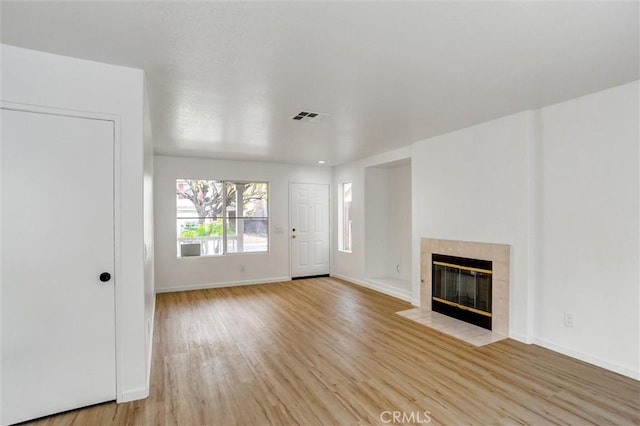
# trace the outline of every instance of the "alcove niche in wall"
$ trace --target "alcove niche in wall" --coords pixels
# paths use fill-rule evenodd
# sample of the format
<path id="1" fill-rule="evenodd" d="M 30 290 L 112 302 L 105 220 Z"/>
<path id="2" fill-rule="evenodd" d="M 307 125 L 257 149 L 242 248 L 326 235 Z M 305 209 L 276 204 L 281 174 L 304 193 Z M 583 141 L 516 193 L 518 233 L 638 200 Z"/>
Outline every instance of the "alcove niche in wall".
<path id="1" fill-rule="evenodd" d="M 374 286 L 387 288 L 398 294 L 409 296 L 411 291 L 411 225 L 412 221 L 411 210 L 411 159 L 407 158 L 401 160 L 365 167 L 365 277 Z"/>

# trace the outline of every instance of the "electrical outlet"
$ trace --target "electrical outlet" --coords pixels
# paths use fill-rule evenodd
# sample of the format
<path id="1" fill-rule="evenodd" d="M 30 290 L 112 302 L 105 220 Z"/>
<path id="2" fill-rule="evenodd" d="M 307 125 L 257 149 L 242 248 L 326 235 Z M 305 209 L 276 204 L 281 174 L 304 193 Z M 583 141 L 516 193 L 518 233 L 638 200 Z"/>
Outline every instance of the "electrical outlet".
<path id="1" fill-rule="evenodd" d="M 245 265 L 240 265 L 240 270 L 241 272 L 245 272 L 246 270 Z"/>
<path id="2" fill-rule="evenodd" d="M 573 328 L 574 326 L 574 315 L 573 313 L 565 312 L 564 315 L 564 326 L 569 328 Z"/>

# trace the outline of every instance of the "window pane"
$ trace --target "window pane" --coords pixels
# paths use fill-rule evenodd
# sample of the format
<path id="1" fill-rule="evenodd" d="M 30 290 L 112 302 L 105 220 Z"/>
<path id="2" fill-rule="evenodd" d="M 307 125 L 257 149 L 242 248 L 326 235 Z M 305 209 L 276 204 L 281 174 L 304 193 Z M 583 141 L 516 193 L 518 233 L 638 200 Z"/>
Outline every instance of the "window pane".
<path id="1" fill-rule="evenodd" d="M 220 255 L 227 253 L 256 252 L 268 251 L 268 184 L 263 182 L 227 182 L 211 180 L 176 179 L 177 232 L 177 257 L 193 256 Z"/>
<path id="2" fill-rule="evenodd" d="M 266 218 L 254 219 L 247 219 L 233 218 L 228 220 L 227 253 L 258 252 L 264 252 L 268 251 L 268 221 Z"/>
<path id="3" fill-rule="evenodd" d="M 227 240 L 226 253 L 259 252 L 268 252 L 268 184 L 261 182 L 226 182 L 227 190 L 229 197 L 226 214 Z M 240 211 L 238 205 L 242 206 Z"/>
<path id="4" fill-rule="evenodd" d="M 243 204 L 243 216 L 245 217 L 266 218 L 268 213 L 267 210 L 267 197 L 268 193 L 267 188 L 267 183 L 248 183 L 244 185 Z"/>
<path id="5" fill-rule="evenodd" d="M 222 254 L 222 218 L 215 219 L 191 217 L 193 218 L 181 218 L 177 220 L 178 229 L 177 246 L 177 257 L 192 256 L 218 255 Z"/>
<path id="6" fill-rule="evenodd" d="M 177 253 L 177 257 L 194 256 L 217 255 L 222 254 L 222 229 L 223 187 L 222 182 L 213 180 L 176 179 L 176 209 Z"/>
<path id="7" fill-rule="evenodd" d="M 178 218 L 186 216 L 206 217 L 210 217 L 214 218 L 222 216 L 223 200 L 223 187 L 222 182 L 213 180 L 205 180 L 177 179 L 177 200 Z"/>
<path id="8" fill-rule="evenodd" d="M 225 182 L 225 191 L 227 199 L 226 202 L 226 210 L 225 214 L 228 218 L 229 216 L 234 217 L 239 216 L 236 214 L 237 194 L 237 184 L 232 182 Z"/>
<path id="9" fill-rule="evenodd" d="M 352 200 L 352 183 L 348 182 L 346 183 L 344 183 L 344 199 L 345 203 L 350 203 Z"/>
<path id="10" fill-rule="evenodd" d="M 343 183 L 342 200 L 341 225 L 341 239 L 342 245 L 341 250 L 347 251 L 351 251 L 351 247 L 352 237 L 351 233 L 352 225 L 351 216 L 352 194 L 352 183 L 348 182 Z"/>

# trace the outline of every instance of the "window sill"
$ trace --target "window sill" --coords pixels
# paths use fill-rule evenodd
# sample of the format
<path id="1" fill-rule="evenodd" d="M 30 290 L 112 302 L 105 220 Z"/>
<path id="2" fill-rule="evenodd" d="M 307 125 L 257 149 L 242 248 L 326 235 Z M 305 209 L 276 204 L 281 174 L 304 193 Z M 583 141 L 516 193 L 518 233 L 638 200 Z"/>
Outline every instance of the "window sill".
<path id="1" fill-rule="evenodd" d="M 245 252 L 237 253 L 215 254 L 210 255 L 188 256 L 176 256 L 176 260 L 192 259 L 205 258 L 223 258 L 236 256 L 251 255 L 266 255 L 270 253 L 269 251 L 263 251 L 259 252 Z"/>

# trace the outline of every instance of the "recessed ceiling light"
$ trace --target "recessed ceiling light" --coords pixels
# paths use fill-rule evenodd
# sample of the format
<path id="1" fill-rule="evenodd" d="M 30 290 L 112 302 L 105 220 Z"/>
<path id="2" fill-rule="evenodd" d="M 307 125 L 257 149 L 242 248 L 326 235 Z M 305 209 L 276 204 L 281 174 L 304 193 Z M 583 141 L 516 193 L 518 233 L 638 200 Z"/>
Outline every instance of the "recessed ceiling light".
<path id="1" fill-rule="evenodd" d="M 320 160 L 316 162 L 319 164 L 325 164 L 325 161 L 324 160 Z"/>

